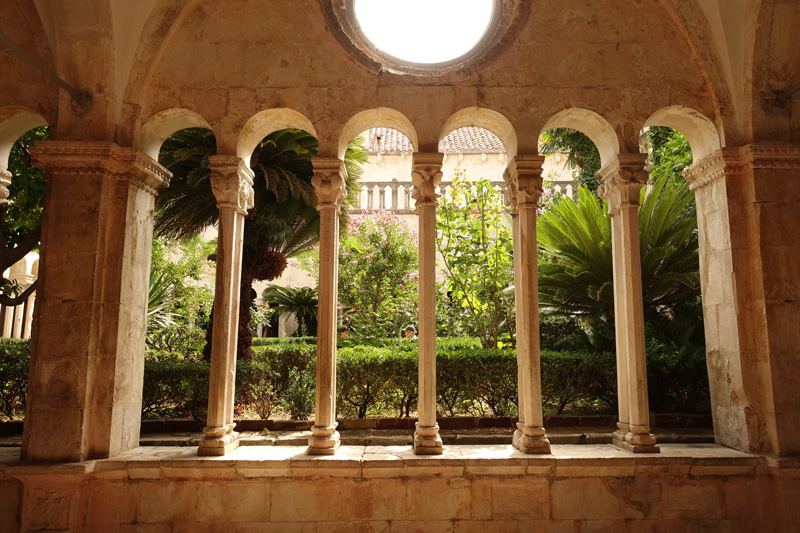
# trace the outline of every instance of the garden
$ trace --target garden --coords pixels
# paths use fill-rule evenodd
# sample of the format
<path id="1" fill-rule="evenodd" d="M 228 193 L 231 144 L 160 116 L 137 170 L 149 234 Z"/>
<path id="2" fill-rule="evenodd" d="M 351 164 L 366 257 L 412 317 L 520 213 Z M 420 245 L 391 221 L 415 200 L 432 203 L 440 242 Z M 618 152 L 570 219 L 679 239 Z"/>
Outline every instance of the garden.
<path id="1" fill-rule="evenodd" d="M 253 280 L 275 280 L 291 260 L 315 276 L 318 269 L 314 248 L 320 228 L 310 181 L 316 140 L 304 132 L 288 129 L 265 138 L 252 157 L 256 180 L 256 208 L 246 221 L 235 406 L 237 418 L 306 420 L 314 416 L 316 291 L 272 285 L 262 296 L 270 305 L 267 311 L 254 308 Z M 440 280 L 437 291 L 437 407 L 440 416 L 515 416 L 518 410 L 512 231 L 503 196 L 488 183 L 457 173 L 447 194 L 440 199 L 437 222 Z M 564 150 L 578 161 L 580 186 L 576 199 L 545 192 L 538 216 L 542 396 L 545 415 L 617 413 L 610 223 L 605 203 L 596 196 L 596 148 L 571 129 L 545 135 L 543 149 Z M 215 243 L 200 240 L 199 231 L 215 222 L 214 209 L 204 211 L 186 206 L 214 204 L 208 178 L 207 156 L 214 153 L 213 133 L 194 129 L 178 133 L 166 141 L 160 161 L 176 175 L 167 193 L 158 197 L 150 286 L 142 411 L 143 419 L 182 418 L 204 419 L 207 410 L 213 293 L 204 283 L 213 271 Z M 413 334 L 418 312 L 418 237 L 407 221 L 389 211 L 349 216 L 343 207 L 339 268 L 339 334 L 337 356 L 337 414 L 339 418 L 415 417 L 417 407 L 418 344 Z M 679 174 L 692 160 L 685 138 L 667 128 L 651 128 L 648 133 L 653 167 L 651 182 L 642 192 L 640 219 L 650 407 L 654 413 L 702 413 L 710 409 L 698 271 L 698 247 L 693 195 Z M 23 418 L 29 356 L 29 340 L 0 340 L 0 419 L 13 420 Z M 295 315 L 300 326 L 295 337 L 253 338 L 256 327 L 284 315 Z M 348 152 L 348 192 L 353 198 L 363 157 L 353 144 Z"/>

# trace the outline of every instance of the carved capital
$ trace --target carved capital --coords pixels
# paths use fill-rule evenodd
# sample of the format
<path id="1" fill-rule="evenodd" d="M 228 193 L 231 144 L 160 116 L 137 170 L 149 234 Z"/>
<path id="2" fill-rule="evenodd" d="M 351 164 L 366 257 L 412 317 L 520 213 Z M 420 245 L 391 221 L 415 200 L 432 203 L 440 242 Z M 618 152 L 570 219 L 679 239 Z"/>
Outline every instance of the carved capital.
<path id="1" fill-rule="evenodd" d="M 312 183 L 317 197 L 317 209 L 320 210 L 327 208 L 338 208 L 343 202 L 346 197 L 346 170 L 342 160 L 335 158 L 313 158 L 312 162 L 314 169 L 314 175 L 312 179 Z"/>
<path id="2" fill-rule="evenodd" d="M 598 172 L 600 183 L 597 194 L 608 201 L 609 207 L 609 213 L 613 216 L 622 206 L 639 206 L 639 193 L 641 189 L 647 182 L 649 175 L 646 169 L 647 154 L 619 154 L 612 162 Z"/>
<path id="3" fill-rule="evenodd" d="M 413 187 L 412 196 L 415 199 L 417 207 L 426 206 L 438 206 L 438 195 L 436 190 L 441 182 L 443 174 L 441 169 L 444 155 L 440 153 L 414 153 L 412 167 L 412 183 Z"/>
<path id="4" fill-rule="evenodd" d="M 238 213 L 245 215 L 254 205 L 253 180 L 254 176 L 252 171 L 239 156 L 221 155 L 209 156 L 209 166 L 211 170 L 210 183 L 219 208 L 227 207 L 235 209 Z"/>
<path id="5" fill-rule="evenodd" d="M 542 166 L 544 162 L 544 156 L 521 156 L 517 155 L 509 164 L 504 173 L 504 179 L 506 183 L 506 203 L 511 206 L 513 215 L 518 209 L 535 209 L 543 192 L 542 179 Z"/>
<path id="6" fill-rule="evenodd" d="M 746 170 L 748 163 L 745 150 L 741 148 L 723 148 L 696 162 L 683 171 L 683 176 L 690 184 L 690 189 L 694 190 L 705 186 L 727 175 L 740 174 Z"/>
<path id="7" fill-rule="evenodd" d="M 8 188 L 10 186 L 12 178 L 12 174 L 5 168 L 0 167 L 0 205 L 4 205 L 8 204 L 8 199 L 10 194 Z"/>
<path id="8" fill-rule="evenodd" d="M 749 145 L 742 147 L 725 148 L 718 150 L 684 170 L 683 175 L 686 180 L 690 182 L 690 188 L 694 190 L 705 186 L 725 176 L 742 174 L 749 169 L 800 170 L 800 146 L 791 144 L 769 143 Z"/>
<path id="9" fill-rule="evenodd" d="M 149 156 L 132 148 L 123 148 L 111 142 L 43 141 L 38 141 L 30 151 L 33 165 L 55 176 L 70 175 L 87 175 L 94 174 L 108 176 L 119 179 L 127 179 L 134 185 L 155 196 L 157 188 L 168 185 L 172 174 Z"/>

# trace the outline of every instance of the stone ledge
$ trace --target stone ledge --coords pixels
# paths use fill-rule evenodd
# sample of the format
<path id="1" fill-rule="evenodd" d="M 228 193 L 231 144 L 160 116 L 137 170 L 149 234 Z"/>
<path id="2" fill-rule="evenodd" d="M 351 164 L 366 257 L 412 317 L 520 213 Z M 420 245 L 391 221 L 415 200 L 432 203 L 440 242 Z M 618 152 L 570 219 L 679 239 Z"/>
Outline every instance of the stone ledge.
<path id="1" fill-rule="evenodd" d="M 66 464 L 31 464 L 19 462 L 19 449 L 7 448 L 0 455 L 0 471 L 12 476 L 31 475 L 97 474 L 107 477 L 118 471 L 126 471 L 128 479 L 210 479 L 274 477 L 348 477 L 352 478 L 484 475 L 503 476 L 535 475 L 562 478 L 593 476 L 628 477 L 638 475 L 672 475 L 679 473 L 695 476 L 753 476 L 766 459 L 712 444 L 665 444 L 658 455 L 635 454 L 605 444 L 593 445 L 552 445 L 551 454 L 533 456 L 525 455 L 507 445 L 475 445 L 445 446 L 443 456 L 417 456 L 409 446 L 342 446 L 334 456 L 308 456 L 304 446 L 253 446 L 241 447 L 225 457 L 199 457 L 194 447 L 140 447 L 113 459 Z"/>

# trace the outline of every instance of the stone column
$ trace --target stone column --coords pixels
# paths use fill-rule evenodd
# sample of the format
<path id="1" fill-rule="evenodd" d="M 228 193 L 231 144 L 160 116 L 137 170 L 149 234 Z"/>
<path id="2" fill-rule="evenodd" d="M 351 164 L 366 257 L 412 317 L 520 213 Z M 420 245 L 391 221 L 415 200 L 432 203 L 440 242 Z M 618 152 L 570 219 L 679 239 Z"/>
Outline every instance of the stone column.
<path id="1" fill-rule="evenodd" d="M 155 189 L 169 181 L 170 173 L 145 154 L 107 142 L 39 141 L 31 151 L 34 165 L 46 171 L 47 185 L 43 218 L 39 280 L 31 343 L 31 361 L 22 455 L 28 461 L 80 461 L 113 456 L 138 446 L 144 364 L 147 300 Z"/>
<path id="2" fill-rule="evenodd" d="M 438 204 L 436 189 L 442 178 L 441 170 L 443 155 L 439 153 L 414 153 L 412 170 L 413 196 L 416 201 L 416 209 L 419 219 L 419 375 L 418 420 L 414 437 L 414 453 L 420 455 L 436 455 L 444 453 L 436 417 L 436 265 L 436 208 Z"/>
<path id="3" fill-rule="evenodd" d="M 34 309 L 36 297 L 36 291 L 28 297 L 25 307 L 25 323 L 22 338 L 30 338 L 31 334 Z"/>
<path id="4" fill-rule="evenodd" d="M 745 452 L 775 456 L 788 456 L 800 453 L 800 403 L 796 380 L 800 367 L 800 349 L 797 334 L 800 329 L 800 292 L 797 282 L 800 277 L 800 247 L 796 235 L 800 218 L 800 145 L 763 143 L 739 147 L 726 147 L 693 164 L 684 174 L 695 193 L 697 207 L 701 279 L 707 359 L 716 442 Z"/>
<path id="5" fill-rule="evenodd" d="M 538 277 L 536 219 L 538 202 L 543 191 L 541 174 L 544 156 L 516 156 L 509 165 L 505 174 L 507 186 L 507 200 L 512 207 L 515 287 L 517 356 L 518 362 L 519 420 L 513 439 L 514 447 L 526 454 L 550 454 L 550 443 L 545 433 L 542 408 L 538 296 Z"/>
<path id="6" fill-rule="evenodd" d="M 645 168 L 647 154 L 621 154 L 597 174 L 600 179 L 599 195 L 607 200 L 611 219 L 615 323 L 618 384 L 619 414 L 618 430 L 614 432 L 612 439 L 616 446 L 635 452 L 659 452 L 655 437 L 650 432 L 645 348 L 638 207 L 641 188 L 647 183 L 648 174 Z"/>
<path id="7" fill-rule="evenodd" d="M 320 213 L 319 274 L 318 322 L 315 410 L 315 419 L 311 431 L 307 453 L 311 455 L 334 455 L 340 444 L 340 437 L 337 430 L 335 399 L 336 393 L 336 344 L 338 285 L 339 209 L 346 196 L 345 176 L 346 172 L 343 161 L 335 158 L 314 158 L 312 162 L 314 167 L 314 175 L 312 181 L 317 197 L 317 208 Z"/>
<path id="8" fill-rule="evenodd" d="M 2 329 L 0 333 L 3 338 L 11 338 L 12 336 L 14 315 L 14 306 L 3 306 L 3 312 Z"/>
<path id="9" fill-rule="evenodd" d="M 207 426 L 203 429 L 204 437 L 199 444 L 198 456 L 225 456 L 239 446 L 238 433 L 234 431 L 233 408 L 234 401 L 242 254 L 245 215 L 253 206 L 253 173 L 238 156 L 216 155 L 209 158 L 211 173 L 210 179 L 219 212 L 214 308 Z"/>

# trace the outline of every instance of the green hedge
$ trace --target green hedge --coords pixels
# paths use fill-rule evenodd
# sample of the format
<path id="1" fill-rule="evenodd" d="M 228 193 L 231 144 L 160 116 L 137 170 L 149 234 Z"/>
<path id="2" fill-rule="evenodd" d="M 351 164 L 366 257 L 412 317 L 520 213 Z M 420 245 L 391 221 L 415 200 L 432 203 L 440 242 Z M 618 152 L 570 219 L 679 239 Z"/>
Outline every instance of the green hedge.
<path id="1" fill-rule="evenodd" d="M 11 420 L 23 417 L 25 408 L 27 385 L 28 370 L 30 363 L 30 339 L 14 339 L 0 338 L 0 419 L 5 418 Z"/>
<path id="2" fill-rule="evenodd" d="M 418 343 L 410 340 L 388 339 L 379 346 L 356 345 L 346 339 L 339 346 L 337 362 L 337 404 L 340 417 L 362 417 L 382 415 L 409 416 L 416 410 L 418 395 L 417 367 Z M 517 364 L 515 351 L 482 349 L 476 340 L 459 338 L 437 340 L 437 403 L 442 416 L 479 415 L 512 416 L 517 413 Z M 315 361 L 316 346 L 305 339 L 286 339 L 253 348 L 253 360 L 237 363 L 236 409 L 246 405 L 264 419 L 280 410 L 295 419 L 307 419 L 314 409 Z M 616 360 L 612 353 L 542 350 L 541 359 L 543 405 L 548 413 L 579 412 L 616 412 Z M 208 399 L 209 363 L 176 352 L 152 351 L 146 356 L 143 395 L 143 414 L 146 418 L 191 416 L 200 420 L 205 419 Z M 704 355 L 679 346 L 658 344 L 652 341 L 648 345 L 648 376 L 651 411 L 663 413 L 675 412 L 688 413 L 709 409 L 707 376 Z M 11 419 L 20 417 L 24 411 L 26 382 L 29 362 L 29 341 L 2 339 L 0 343 L 0 416 Z"/>

